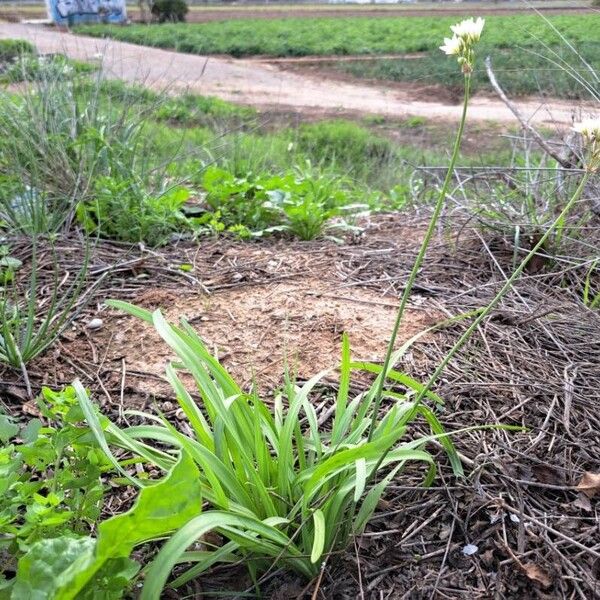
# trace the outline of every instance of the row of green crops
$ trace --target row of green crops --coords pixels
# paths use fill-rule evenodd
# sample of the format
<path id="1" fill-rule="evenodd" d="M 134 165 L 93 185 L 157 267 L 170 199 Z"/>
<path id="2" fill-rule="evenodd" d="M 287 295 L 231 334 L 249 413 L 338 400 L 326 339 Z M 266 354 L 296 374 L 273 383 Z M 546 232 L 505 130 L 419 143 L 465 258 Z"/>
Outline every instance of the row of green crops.
<path id="1" fill-rule="evenodd" d="M 596 71 L 600 72 L 600 42 L 585 42 L 578 46 L 579 57 L 565 46 L 555 46 L 534 51 L 527 48 L 517 52 L 482 44 L 479 51 L 482 55 L 491 57 L 494 71 L 503 88 L 510 96 L 521 95 L 533 95 L 551 98 L 589 99 L 600 97 L 600 83 L 591 73 L 587 65 Z M 337 70 L 361 78 L 418 83 L 420 85 L 441 85 L 453 89 L 460 88 L 460 76 L 437 50 L 409 59 L 384 59 L 332 62 L 331 66 Z M 473 79 L 473 92 L 494 91 L 481 64 Z M 564 64 L 573 64 L 574 73 L 569 73 L 564 69 Z M 575 81 L 573 74 L 581 81 Z"/>
<path id="2" fill-rule="evenodd" d="M 336 55 L 405 53 L 436 50 L 448 32 L 454 17 L 434 17 L 370 18 L 337 18 L 221 21 L 198 24 L 135 25 L 126 27 L 80 26 L 77 31 L 90 35 L 111 37 L 119 40 L 198 54 L 229 54 L 237 57 L 257 55 L 283 56 Z M 541 52 L 542 45 L 555 45 L 562 40 L 542 17 L 534 15 L 494 16 L 486 18 L 485 44 L 490 48 L 503 48 L 534 47 Z M 600 14 L 583 14 L 570 16 L 552 16 L 547 21 L 578 47 L 586 43 L 598 43 L 597 31 L 600 27 Z"/>
<path id="3" fill-rule="evenodd" d="M 237 21 L 197 24 L 108 28 L 100 26 L 87 26 L 79 29 L 83 33 L 198 54 L 224 53 L 239 57 L 256 55 L 293 56 L 353 55 L 420 52 L 425 54 L 414 58 L 331 63 L 336 69 L 359 77 L 460 87 L 460 75 L 439 51 L 437 43 L 453 19 L 422 17 L 377 19 L 349 18 L 341 19 L 300 19 Z M 600 15 L 553 16 L 546 21 L 541 16 L 529 15 L 488 17 L 484 42 L 478 49 L 479 54 L 492 56 L 499 80 L 510 94 L 541 94 L 554 97 L 585 98 L 600 94 L 598 81 L 589 74 L 588 65 L 597 70 L 600 65 L 600 43 L 594 32 L 600 27 Z M 481 69 L 473 81 L 473 91 L 492 89 Z M 574 78 L 564 68 L 569 64 L 591 88 L 574 84 Z M 577 53 L 565 43 L 565 39 L 577 48 Z"/>

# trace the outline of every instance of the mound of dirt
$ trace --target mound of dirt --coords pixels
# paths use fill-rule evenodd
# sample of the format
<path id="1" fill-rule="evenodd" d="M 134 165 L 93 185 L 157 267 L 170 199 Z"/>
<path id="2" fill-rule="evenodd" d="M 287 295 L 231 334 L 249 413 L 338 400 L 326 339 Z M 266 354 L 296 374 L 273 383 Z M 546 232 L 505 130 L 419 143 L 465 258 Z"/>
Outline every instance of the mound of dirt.
<path id="1" fill-rule="evenodd" d="M 339 362 L 342 333 L 347 333 L 354 348 L 356 360 L 381 361 L 395 320 L 396 304 L 369 290 L 354 288 L 337 290 L 327 281 L 300 278 L 292 281 L 230 289 L 208 295 L 202 292 L 181 294 L 158 288 L 148 290 L 133 298 L 133 303 L 151 310 L 160 309 L 171 322 L 184 318 L 191 323 L 222 363 L 245 388 L 255 381 L 262 390 L 280 385 L 286 367 L 301 380 L 308 379 L 318 371 L 336 368 Z M 168 386 L 158 386 L 155 378 L 142 375 L 161 376 L 172 353 L 151 325 L 131 317 L 110 313 L 102 329 L 92 335 L 94 343 L 106 349 L 107 362 L 123 361 L 127 372 L 137 375 L 127 383 L 142 394 L 155 395 L 160 392 L 169 395 Z M 399 344 L 440 320 L 441 314 L 424 306 L 407 311 L 399 336 Z"/>

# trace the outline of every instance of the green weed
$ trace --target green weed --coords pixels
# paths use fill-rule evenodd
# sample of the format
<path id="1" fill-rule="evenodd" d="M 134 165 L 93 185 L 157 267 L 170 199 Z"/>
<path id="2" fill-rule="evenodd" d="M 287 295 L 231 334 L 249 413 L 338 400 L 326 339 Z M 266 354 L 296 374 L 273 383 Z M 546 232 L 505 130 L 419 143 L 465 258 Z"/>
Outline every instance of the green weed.
<path id="1" fill-rule="evenodd" d="M 302 168 L 280 176 L 262 177 L 250 174 L 240 179 L 228 171 L 213 167 L 207 168 L 203 180 L 203 186 L 206 191 L 205 201 L 211 211 L 208 217 L 204 217 L 204 223 L 218 215 L 217 221 L 223 224 L 221 229 L 233 230 L 245 236 L 285 231 L 302 240 L 311 240 L 334 228 L 329 221 L 335 217 L 351 216 L 351 213 L 367 209 L 366 205 L 351 202 L 355 196 L 349 181 L 328 173 L 318 171 L 308 164 Z M 343 229 L 342 223 L 337 223 L 336 228 Z"/>
<path id="2" fill-rule="evenodd" d="M 122 178 L 103 176 L 96 180 L 93 190 L 93 199 L 78 205 L 77 210 L 78 219 L 88 233 L 131 243 L 144 242 L 151 246 L 157 246 L 165 244 L 175 232 L 183 232 L 190 229 L 190 223 L 181 211 L 190 194 L 186 188 L 179 186 L 170 187 L 161 192 L 149 193 L 143 183 L 132 178 Z"/>
<path id="3" fill-rule="evenodd" d="M 33 81 L 41 79 L 70 77 L 75 74 L 81 74 L 90 73 L 96 70 L 95 66 L 84 62 L 71 60 L 61 55 L 39 56 L 32 54 L 23 54 L 17 58 L 0 70 L 0 83 L 14 83 L 26 81 Z"/>
<path id="4" fill-rule="evenodd" d="M 89 533 L 91 527 L 99 518 L 103 495 L 102 472 L 110 464 L 101 451 L 84 443 L 83 430 L 77 425 L 84 419 L 72 389 L 57 394 L 45 388 L 37 403 L 47 424 L 38 419 L 32 419 L 23 428 L 7 416 L 0 414 L 0 529 L 0 552 L 7 552 L 16 560 L 25 553 L 40 539 L 64 535 Z"/>
<path id="5" fill-rule="evenodd" d="M 172 229 L 179 216 L 175 209 L 168 215 L 174 196 L 166 193 L 177 184 L 166 176 L 167 166 L 175 157 L 160 155 L 149 147 L 148 121 L 144 111 L 135 111 L 127 101 L 128 97 L 144 97 L 150 102 L 154 96 L 142 94 L 137 88 L 125 91 L 122 87 L 104 83 L 100 75 L 94 80 L 73 74 L 65 77 L 46 71 L 44 77 L 37 80 L 20 95 L 0 94 L 0 226 L 22 234 L 50 233 L 70 228 L 78 212 L 88 229 L 123 239 L 140 241 L 140 236 L 148 235 L 147 243 L 159 243 L 164 231 Z M 127 219 L 115 198 L 110 194 L 118 195 L 131 211 Z M 115 231 L 114 224 L 128 228 Z M 120 98 L 113 102 L 109 92 Z M 158 231 L 164 219 L 163 231 Z M 110 206 L 110 214 L 104 210 Z"/>
<path id="6" fill-rule="evenodd" d="M 45 298 L 44 307 L 40 312 L 41 284 L 39 280 L 36 244 L 34 242 L 28 286 L 23 284 L 14 274 L 21 265 L 3 249 L 4 256 L 1 260 L 6 264 L 0 287 L 0 364 L 5 364 L 21 369 L 28 385 L 28 380 L 25 365 L 46 350 L 58 337 L 74 316 L 72 310 L 77 302 L 81 300 L 81 294 L 87 271 L 87 252 L 83 259 L 81 269 L 65 279 L 61 276 L 55 258 L 53 279 L 50 283 L 50 296 Z"/>

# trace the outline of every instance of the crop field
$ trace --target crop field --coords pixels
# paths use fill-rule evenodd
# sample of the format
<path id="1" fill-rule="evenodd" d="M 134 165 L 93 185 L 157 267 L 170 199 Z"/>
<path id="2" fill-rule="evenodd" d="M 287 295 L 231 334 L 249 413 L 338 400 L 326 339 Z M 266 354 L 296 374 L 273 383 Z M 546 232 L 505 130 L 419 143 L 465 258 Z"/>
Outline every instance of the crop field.
<path id="1" fill-rule="evenodd" d="M 114 28 L 90 26 L 78 28 L 81 33 L 106 36 L 119 40 L 198 54 L 227 54 L 236 57 L 262 56 L 285 57 L 374 55 L 374 60 L 336 61 L 321 64 L 343 74 L 365 79 L 439 85 L 452 89 L 460 88 L 461 78 L 438 50 L 439 41 L 452 22 L 452 17 L 372 19 L 362 18 L 261 20 L 151 26 L 142 25 Z M 478 50 L 481 56 L 491 56 L 497 74 L 508 92 L 517 95 L 535 94 L 550 97 L 588 99 L 598 92 L 598 82 L 589 76 L 589 68 L 600 68 L 600 44 L 596 31 L 600 26 L 600 15 L 552 16 L 546 21 L 538 16 L 516 16 L 488 17 L 488 36 Z M 489 83 L 482 68 L 473 79 L 473 91 L 490 91 Z M 566 72 L 565 65 L 570 65 L 587 85 L 574 84 L 573 74 Z M 418 54 L 396 58 L 375 59 L 378 54 Z M 577 53 L 566 45 L 565 40 L 577 46 Z"/>
<path id="2" fill-rule="evenodd" d="M 597 597 L 600 542 L 600 48 L 598 14 L 506 15 L 459 22 L 448 13 L 466 8 L 443 5 L 443 17 L 318 17 L 79 28 L 71 33 L 34 25 L 0 23 L 0 600 L 140 600 L 228 598 L 323 600 L 384 598 L 586 600 Z M 308 7 L 194 7 L 194 13 L 302 11 Z M 484 75 L 487 54 L 505 95 Z M 360 6 L 357 12 L 418 9 Z"/>
<path id="3" fill-rule="evenodd" d="M 600 92 L 599 83 L 591 76 L 587 65 L 596 70 L 600 69 L 600 42 L 586 42 L 577 45 L 578 57 L 568 48 L 558 45 L 536 50 L 524 44 L 520 52 L 505 48 L 482 45 L 481 54 L 491 57 L 494 70 L 506 92 L 513 96 L 528 95 L 550 98 L 591 99 Z M 359 78 L 377 81 L 410 82 L 420 85 L 440 85 L 452 90 L 460 89 L 461 77 L 434 51 L 409 59 L 387 59 L 331 62 L 328 66 L 338 72 Z M 473 76 L 473 91 L 491 93 L 493 89 L 483 69 Z M 574 63 L 573 69 L 570 73 L 565 70 L 564 65 Z"/>
<path id="4" fill-rule="evenodd" d="M 437 49 L 455 18 L 438 16 L 377 19 L 361 18 L 284 19 L 280 20 L 235 20 L 201 24 L 166 24 L 159 26 L 135 25 L 126 27 L 82 26 L 77 31 L 90 35 L 108 36 L 119 40 L 199 54 L 227 54 L 237 57 L 263 55 L 276 57 L 297 56 L 355 55 L 423 52 Z M 562 41 L 553 27 L 574 44 L 598 43 L 597 29 L 600 25 L 600 14 L 551 16 L 548 23 L 536 15 L 488 17 L 485 44 L 491 48 L 533 47 L 540 49 L 545 45 L 554 45 Z"/>

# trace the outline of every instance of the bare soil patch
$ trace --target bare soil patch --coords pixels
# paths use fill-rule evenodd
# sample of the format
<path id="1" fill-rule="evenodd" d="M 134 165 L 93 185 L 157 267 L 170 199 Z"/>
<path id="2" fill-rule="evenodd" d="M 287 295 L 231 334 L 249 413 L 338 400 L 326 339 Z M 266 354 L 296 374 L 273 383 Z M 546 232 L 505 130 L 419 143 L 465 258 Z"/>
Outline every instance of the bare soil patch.
<path id="1" fill-rule="evenodd" d="M 396 303 L 368 290 L 347 288 L 339 291 L 328 280 L 332 274 L 323 272 L 320 278 L 299 276 L 287 281 L 246 286 L 225 290 L 209 295 L 203 293 L 177 294 L 157 288 L 148 290 L 132 299 L 134 303 L 152 310 L 161 308 L 168 319 L 176 323 L 181 317 L 190 322 L 232 375 L 247 388 L 253 381 L 263 390 L 274 389 L 281 384 L 286 367 L 302 381 L 314 375 L 315 364 L 321 370 L 335 370 L 339 363 L 342 332 L 347 332 L 356 351 L 355 359 L 379 362 L 394 321 Z M 158 386 L 155 377 L 145 378 L 141 375 L 162 376 L 167 361 L 172 358 L 169 350 L 152 327 L 136 319 L 112 315 L 106 319 L 104 329 L 93 336 L 93 342 L 107 349 L 107 361 L 125 361 L 127 370 L 139 374 L 128 386 L 144 396 L 170 394 L 168 386 Z M 399 338 L 399 344 L 439 320 L 442 316 L 429 308 L 409 310 Z M 64 347 L 71 353 L 79 353 L 77 341 Z"/>

